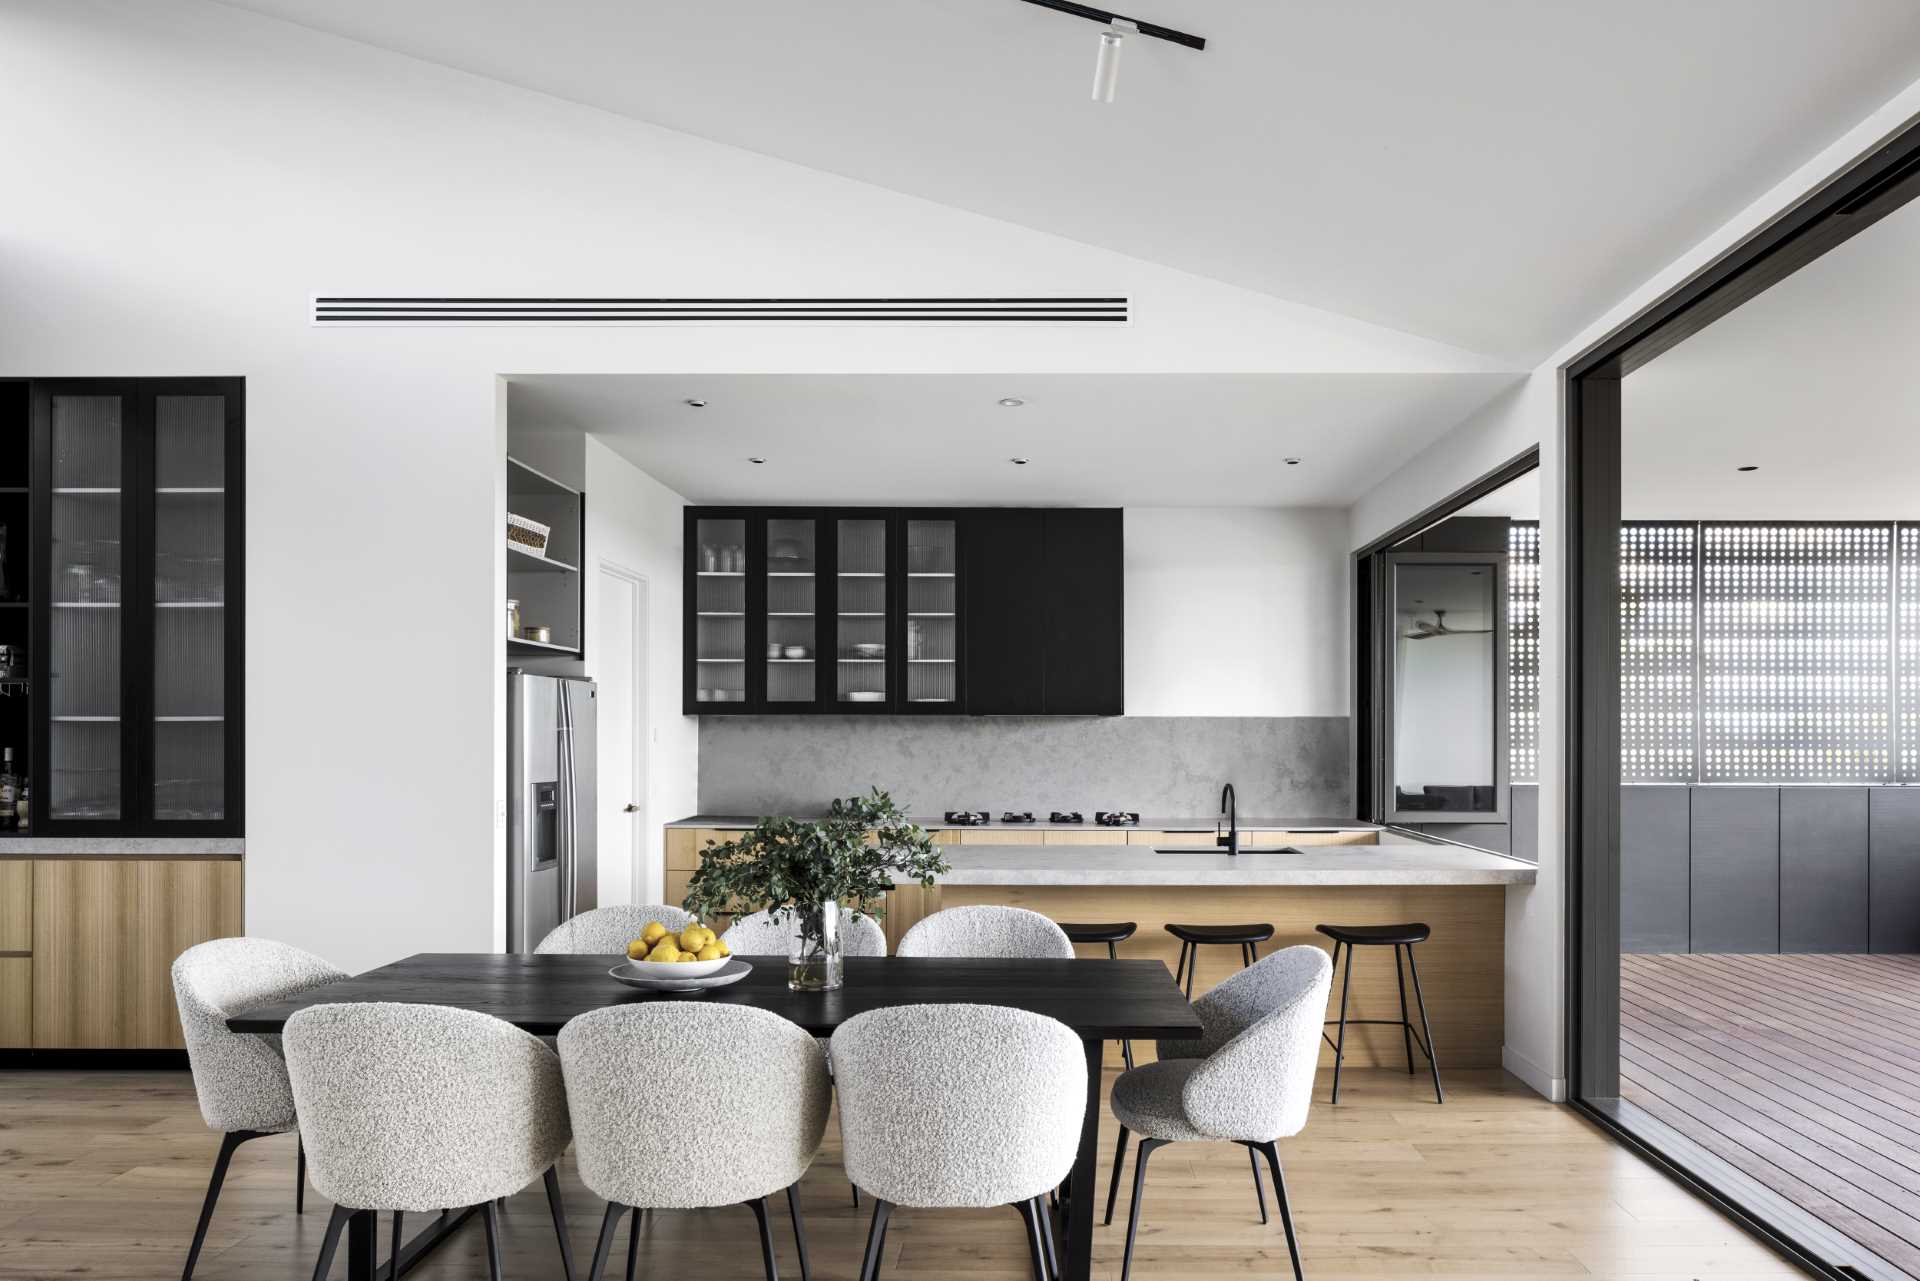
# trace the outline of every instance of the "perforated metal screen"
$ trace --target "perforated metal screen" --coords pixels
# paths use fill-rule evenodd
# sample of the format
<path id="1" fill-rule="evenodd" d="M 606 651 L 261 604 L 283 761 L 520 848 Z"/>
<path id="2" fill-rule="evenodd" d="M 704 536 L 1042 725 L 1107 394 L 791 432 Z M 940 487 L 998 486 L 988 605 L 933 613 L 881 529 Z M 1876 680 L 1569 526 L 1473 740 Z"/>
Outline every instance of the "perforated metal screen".
<path id="1" fill-rule="evenodd" d="M 1920 526 L 1902 524 L 1897 527 L 1897 628 L 1895 661 L 1897 677 L 1897 753 L 1899 782 L 1920 782 Z"/>
<path id="2" fill-rule="evenodd" d="M 1621 596 L 1621 740 L 1623 781 L 1640 783 L 1691 782 L 1695 772 L 1695 557 L 1698 528 L 1691 522 L 1632 522 L 1622 526 L 1620 550 Z"/>
<path id="3" fill-rule="evenodd" d="M 1534 783 L 1538 776 L 1538 717 L 1540 661 L 1540 539 L 1538 523 L 1514 521 L 1509 525 L 1509 663 L 1510 775 L 1512 783 Z"/>
<path id="4" fill-rule="evenodd" d="M 1701 590 L 1701 704 L 1702 782 L 1886 782 L 1891 772 L 1892 524 L 1743 523 L 1702 525 Z"/>

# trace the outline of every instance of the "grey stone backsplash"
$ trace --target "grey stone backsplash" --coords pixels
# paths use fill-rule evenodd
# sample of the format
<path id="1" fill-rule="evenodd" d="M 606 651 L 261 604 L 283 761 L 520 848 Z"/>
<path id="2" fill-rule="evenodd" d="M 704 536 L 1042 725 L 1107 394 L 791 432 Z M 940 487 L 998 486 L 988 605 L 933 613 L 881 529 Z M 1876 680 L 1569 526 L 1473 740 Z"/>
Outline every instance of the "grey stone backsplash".
<path id="1" fill-rule="evenodd" d="M 701 813 L 818 814 L 830 799 L 881 786 L 911 814 L 929 816 L 951 809 L 1032 810 L 1043 819 L 1050 810 L 1126 809 L 1154 815 L 1201 816 L 1216 814 L 1222 785 L 1232 781 L 1242 815 L 1343 815 L 1351 812 L 1349 722 L 1347 717 L 1233 718 L 1229 717 L 985 718 L 953 717 L 709 717 L 701 718 L 698 802 Z"/>

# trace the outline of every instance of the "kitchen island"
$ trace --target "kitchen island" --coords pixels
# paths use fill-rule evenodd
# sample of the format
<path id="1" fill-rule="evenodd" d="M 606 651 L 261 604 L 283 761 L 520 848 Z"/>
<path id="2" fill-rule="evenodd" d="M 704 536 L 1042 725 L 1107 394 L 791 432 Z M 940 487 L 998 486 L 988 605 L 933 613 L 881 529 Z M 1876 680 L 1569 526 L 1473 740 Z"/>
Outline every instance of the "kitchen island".
<path id="1" fill-rule="evenodd" d="M 1313 928 L 1320 923 L 1351 925 L 1425 922 L 1434 935 L 1417 949 L 1417 962 L 1442 1068 L 1499 1067 L 1504 1036 L 1505 895 L 1534 881 L 1534 864 L 1459 846 L 1421 842 L 1352 821 L 1277 819 L 1256 830 L 1243 821 L 1240 852 L 1162 852 L 1167 847 L 1209 847 L 1213 834 L 1200 823 L 1161 819 L 1153 830 L 1061 825 L 951 827 L 934 832 L 952 869 L 933 887 L 900 886 L 888 898 L 885 926 L 892 948 L 916 920 L 940 908 L 978 904 L 1020 905 L 1062 922 L 1137 922 L 1135 937 L 1118 946 L 1121 957 L 1159 959 L 1172 971 L 1180 946 L 1163 928 L 1167 923 L 1208 924 L 1271 923 L 1276 935 L 1259 953 L 1295 944 L 1332 945 Z M 1392 948 L 1360 949 L 1349 995 L 1349 1018 L 1397 1018 L 1400 1002 Z M 732 839 L 739 827 L 705 815 L 666 830 L 667 898 L 676 903 L 706 841 Z M 1402 1037 L 1396 1027 L 1349 1027 L 1347 1048 L 1350 1065 L 1405 1065 Z M 1202 947 L 1193 991 L 1196 996 L 1240 967 L 1237 947 Z M 1328 1017 L 1338 1012 L 1338 976 Z M 1151 1056 L 1151 1047 L 1135 1045 L 1135 1057 Z M 1104 947 L 1089 947 L 1082 955 L 1104 956 Z"/>

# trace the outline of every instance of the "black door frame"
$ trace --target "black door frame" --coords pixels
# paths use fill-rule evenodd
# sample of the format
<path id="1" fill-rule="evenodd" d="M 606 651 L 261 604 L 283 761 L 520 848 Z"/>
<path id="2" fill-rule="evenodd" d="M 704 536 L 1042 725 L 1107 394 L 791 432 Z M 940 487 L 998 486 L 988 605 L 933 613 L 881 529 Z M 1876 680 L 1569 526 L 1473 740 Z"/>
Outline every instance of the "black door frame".
<path id="1" fill-rule="evenodd" d="M 1621 382 L 1625 376 L 1860 232 L 1920 193 L 1920 124 L 1910 124 L 1564 366 L 1563 441 L 1566 472 L 1566 857 L 1568 965 L 1566 979 L 1568 1092 L 1573 1105 L 1812 1273 L 1842 1281 L 1868 1275 L 1847 1268 L 1845 1243 L 1825 1227 L 1718 1158 L 1624 1105 L 1618 1099 L 1619 979 L 1619 530 L 1621 515 Z"/>

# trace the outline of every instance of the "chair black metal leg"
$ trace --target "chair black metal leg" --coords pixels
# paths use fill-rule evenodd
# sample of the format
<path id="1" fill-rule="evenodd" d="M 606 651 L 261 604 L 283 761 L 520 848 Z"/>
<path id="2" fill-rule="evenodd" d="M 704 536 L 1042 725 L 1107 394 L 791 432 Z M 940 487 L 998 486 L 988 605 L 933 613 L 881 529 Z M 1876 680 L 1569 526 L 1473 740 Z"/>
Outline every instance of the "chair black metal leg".
<path id="1" fill-rule="evenodd" d="M 1052 1215 L 1045 1206 L 1040 1205 L 1037 1198 L 1035 1202 L 1049 1278 L 1057 1279 L 1060 1273 L 1058 1252 Z"/>
<path id="2" fill-rule="evenodd" d="M 802 1281 L 810 1281 L 810 1266 L 797 1190 L 798 1184 L 788 1186 L 786 1193 Z"/>
<path id="3" fill-rule="evenodd" d="M 404 1216 L 404 1211 L 396 1210 L 392 1214 L 389 1274 L 389 1281 L 398 1281 L 399 1276 L 403 1237 L 402 1233 Z"/>
<path id="4" fill-rule="evenodd" d="M 1134 1066 L 1130 1040 L 1121 1040 L 1123 1061 L 1127 1069 L 1131 1070 Z M 1117 960 L 1117 948 L 1114 942 L 1108 941 L 1106 945 L 1110 960 Z"/>
<path id="5" fill-rule="evenodd" d="M 1174 979 L 1176 987 L 1180 987 L 1183 982 L 1187 960 L 1188 952 L 1190 945 L 1182 939 L 1180 946 Z"/>
<path id="6" fill-rule="evenodd" d="M 1200 951 L 1198 944 L 1189 944 L 1189 957 L 1185 979 L 1185 994 L 1188 999 L 1192 1000 L 1192 994 Z"/>
<path id="7" fill-rule="evenodd" d="M 637 1256 L 641 1225 L 641 1210 L 636 1206 L 630 1211 L 629 1220 L 626 1269 L 625 1274 L 626 1281 L 636 1281 L 638 1274 Z"/>
<path id="8" fill-rule="evenodd" d="M 1422 1020 L 1423 1047 L 1429 1059 L 1438 1104 L 1444 1104 L 1444 1096 L 1438 1070 L 1436 1052 L 1422 992 L 1412 946 L 1406 948 L 1408 968 L 1412 979 L 1416 1001 Z"/>
<path id="9" fill-rule="evenodd" d="M 852 1201 L 854 1208 L 858 1209 L 860 1206 L 860 1195 L 858 1187 L 849 1181 L 849 1185 L 852 1196 Z"/>
<path id="10" fill-rule="evenodd" d="M 1294 1225 L 1291 1217 L 1289 1200 L 1276 1143 L 1269 1141 L 1260 1147 L 1268 1160 L 1276 1194 L 1276 1199 L 1280 1213 L 1296 1281 L 1305 1281 Z"/>
<path id="11" fill-rule="evenodd" d="M 1110 1181 L 1109 1196 L 1103 1221 L 1103 1225 L 1111 1225 L 1118 1188 L 1124 1167 L 1129 1135 L 1129 1130 L 1124 1126 L 1120 1126 L 1119 1133 Z"/>
<path id="12" fill-rule="evenodd" d="M 332 1210 L 322 1241 L 314 1273 L 314 1281 L 325 1281 L 332 1264 L 341 1233 L 354 1212 L 351 1208 L 335 1205 Z"/>
<path id="13" fill-rule="evenodd" d="M 544 1172 L 543 1182 L 561 1254 L 565 1281 L 574 1281 L 574 1264 L 561 1191 L 555 1167 L 551 1166 Z"/>
<path id="14" fill-rule="evenodd" d="M 747 1202 L 748 1207 L 754 1214 L 758 1229 L 766 1281 L 778 1281 L 778 1275 L 772 1236 L 764 1197 Z"/>
<path id="15" fill-rule="evenodd" d="M 892 1206 L 888 1202 L 875 1198 L 874 1210 L 859 1281 L 878 1281 L 888 1220 Z"/>
<path id="16" fill-rule="evenodd" d="M 1355 951 L 1350 944 L 1346 950 L 1346 966 L 1343 972 L 1336 1058 L 1330 1102 L 1337 1105 L 1341 1070 L 1344 1058 L 1344 1040 L 1351 972 Z"/>
<path id="17" fill-rule="evenodd" d="M 243 1143 L 262 1136 L 262 1132 L 248 1131 L 233 1131 L 223 1134 L 220 1149 L 214 1165 L 193 1240 L 183 1270 L 182 1281 L 190 1281 L 208 1229 L 234 1151 Z"/>
<path id="18" fill-rule="evenodd" d="M 1405 981 L 1401 958 L 1402 945 L 1395 945 L 1393 949 L 1396 967 L 1396 978 L 1399 989 L 1400 1009 L 1408 1074 L 1413 1075 L 1415 1070 L 1413 1055 L 1411 1026 L 1407 1001 Z M 1410 946 L 1407 950 L 1410 957 L 1411 951 Z"/>
<path id="19" fill-rule="evenodd" d="M 618 1222 L 626 1207 L 610 1202 L 607 1206 L 603 1217 L 603 1221 L 589 1273 L 589 1281 L 600 1281 Z"/>
<path id="20" fill-rule="evenodd" d="M 483 1211 L 485 1228 L 489 1281 L 503 1281 L 503 1267 L 499 1241 L 497 1217 L 499 1207 L 493 1202 L 487 1202 Z"/>
<path id="21" fill-rule="evenodd" d="M 1260 1175 L 1258 1155 L 1250 1145 L 1248 1149 L 1252 1174 L 1259 1208 L 1261 1224 L 1266 1225 L 1269 1221 L 1262 1181 Z"/>
<path id="22" fill-rule="evenodd" d="M 296 1138 L 297 1149 L 296 1172 L 296 1214 L 304 1214 L 304 1195 L 306 1184 L 306 1162 L 303 1139 L 297 1133 Z"/>
<path id="23" fill-rule="evenodd" d="M 1041 1212 L 1037 1210 L 1037 1198 L 1018 1203 L 1013 1206 L 1021 1215 L 1029 1250 L 1030 1260 L 1034 1281 L 1050 1281 L 1039 1222 Z"/>
<path id="24" fill-rule="evenodd" d="M 1145 1171 L 1148 1159 L 1152 1152 L 1165 1145 L 1167 1141 L 1143 1137 L 1137 1147 L 1132 1199 L 1120 1281 L 1127 1281 L 1136 1237 L 1142 1200 Z"/>

